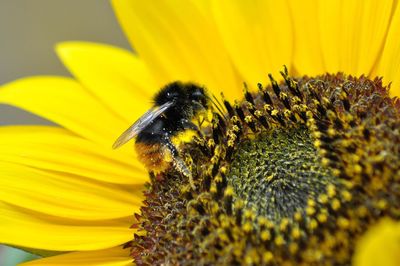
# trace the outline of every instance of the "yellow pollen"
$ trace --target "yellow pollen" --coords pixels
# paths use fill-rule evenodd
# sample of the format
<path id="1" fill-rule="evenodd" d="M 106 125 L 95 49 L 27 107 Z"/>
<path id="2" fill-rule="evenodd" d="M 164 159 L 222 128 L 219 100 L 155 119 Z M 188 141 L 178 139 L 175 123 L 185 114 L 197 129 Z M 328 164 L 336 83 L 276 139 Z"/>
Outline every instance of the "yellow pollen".
<path id="1" fill-rule="evenodd" d="M 300 229 L 296 227 L 296 229 L 295 227 L 292 231 L 292 236 L 294 239 L 298 239 L 300 237 L 301 233 Z"/>
<path id="2" fill-rule="evenodd" d="M 290 243 L 289 247 L 289 251 L 293 254 L 297 254 L 295 253 L 297 252 L 299 248 L 297 244 L 295 243 Z"/>
<path id="3" fill-rule="evenodd" d="M 329 184 L 327 187 L 327 192 L 329 197 L 331 198 L 335 196 L 336 194 L 336 189 L 334 185 L 333 184 Z"/>
<path id="4" fill-rule="evenodd" d="M 363 206 L 359 206 L 361 207 L 358 207 L 356 211 L 359 217 L 364 217 L 368 214 L 368 210 L 367 207 Z"/>
<path id="5" fill-rule="evenodd" d="M 274 241 L 277 246 L 280 246 L 284 244 L 285 243 L 284 238 L 280 235 L 278 235 L 275 239 L 275 241 Z"/>
<path id="6" fill-rule="evenodd" d="M 245 209 L 244 216 L 247 220 L 248 219 L 252 220 L 253 219 L 255 215 L 251 210 L 247 209 L 246 211 Z"/>
<path id="7" fill-rule="evenodd" d="M 264 108 L 265 111 L 269 111 L 273 109 L 271 105 L 270 104 L 266 104 L 265 103 Z"/>
<path id="8" fill-rule="evenodd" d="M 321 145 L 322 144 L 320 140 L 315 140 L 314 142 L 314 146 L 317 148 L 319 148 Z"/>
<path id="9" fill-rule="evenodd" d="M 329 166 L 329 161 L 330 163 L 329 159 L 326 158 L 322 158 L 321 163 L 322 165 L 326 167 Z"/>
<path id="10" fill-rule="evenodd" d="M 229 241 L 229 237 L 227 236 L 225 232 L 220 231 L 217 233 L 219 233 L 218 235 L 219 239 L 223 242 L 227 242 Z"/>
<path id="11" fill-rule="evenodd" d="M 207 146 L 210 148 L 215 146 L 215 143 L 213 139 L 209 139 L 207 143 Z"/>
<path id="12" fill-rule="evenodd" d="M 233 131 L 235 132 L 239 132 L 240 130 L 240 128 L 236 125 L 235 124 L 232 128 Z"/>
<path id="13" fill-rule="evenodd" d="M 271 182 L 273 180 L 274 176 L 274 174 L 272 174 L 270 175 L 266 177 L 265 176 L 266 181 Z"/>
<path id="14" fill-rule="evenodd" d="M 387 201 L 383 199 L 380 199 L 377 203 L 377 207 L 382 210 L 386 209 L 388 205 Z"/>
<path id="15" fill-rule="evenodd" d="M 308 199 L 307 201 L 307 205 L 311 207 L 313 207 L 317 204 L 316 203 L 313 199 Z"/>
<path id="16" fill-rule="evenodd" d="M 318 200 L 319 202 L 324 204 L 328 202 L 328 195 L 324 194 L 320 194 L 318 198 Z"/>
<path id="17" fill-rule="evenodd" d="M 341 205 L 339 200 L 337 199 L 333 199 L 331 203 L 331 207 L 335 210 L 338 210 L 339 209 Z"/>
<path id="18" fill-rule="evenodd" d="M 210 192 L 214 194 L 215 193 L 217 193 L 217 188 L 215 184 L 213 183 L 210 188 Z"/>
<path id="19" fill-rule="evenodd" d="M 232 123 L 236 123 L 240 120 L 239 119 L 236 115 L 234 116 L 232 116 L 231 119 Z"/>
<path id="20" fill-rule="evenodd" d="M 237 200 L 234 205 L 235 209 L 239 209 L 243 208 L 244 204 L 243 200 Z"/>
<path id="21" fill-rule="evenodd" d="M 266 224 L 267 228 L 271 229 L 274 228 L 275 224 L 271 221 L 267 219 L 267 223 Z"/>
<path id="22" fill-rule="evenodd" d="M 327 132 L 330 137 L 335 136 L 336 135 L 336 131 L 332 128 L 329 128 Z"/>
<path id="23" fill-rule="evenodd" d="M 296 211 L 296 213 L 294 215 L 294 219 L 297 221 L 301 221 L 302 219 L 302 213 L 298 211 Z"/>
<path id="24" fill-rule="evenodd" d="M 314 207 L 308 206 L 307 208 L 306 206 L 306 211 L 307 215 L 311 216 L 312 215 L 314 214 L 316 210 L 315 209 Z"/>
<path id="25" fill-rule="evenodd" d="M 248 123 L 252 122 L 253 121 L 253 117 L 251 116 L 246 116 L 245 118 L 245 122 Z"/>
<path id="26" fill-rule="evenodd" d="M 322 157 L 324 157 L 328 152 L 324 149 L 320 148 L 318 152 L 318 154 Z"/>
<path id="27" fill-rule="evenodd" d="M 265 252 L 264 251 L 263 257 L 263 261 L 266 262 L 270 262 L 273 258 L 273 254 L 269 251 Z"/>
<path id="28" fill-rule="evenodd" d="M 334 112 L 330 110 L 327 112 L 327 116 L 329 120 L 330 119 L 332 121 L 334 121 L 336 118 L 336 116 Z"/>
<path id="29" fill-rule="evenodd" d="M 218 183 L 222 182 L 223 181 L 222 176 L 218 174 L 214 179 L 215 182 Z"/>
<path id="30" fill-rule="evenodd" d="M 342 228 L 343 229 L 345 229 L 349 227 L 350 223 L 348 219 L 341 217 L 339 217 L 337 221 L 338 226 Z"/>
<path id="31" fill-rule="evenodd" d="M 280 229 L 281 231 L 285 231 L 286 230 L 288 225 L 289 225 L 289 219 L 285 218 L 284 217 L 281 221 L 280 225 Z"/>
<path id="32" fill-rule="evenodd" d="M 290 110 L 286 109 L 285 108 L 284 113 L 285 117 L 288 118 L 292 115 L 292 112 Z"/>
<path id="33" fill-rule="evenodd" d="M 280 96 L 280 99 L 285 99 L 289 96 L 285 93 L 283 92 L 281 92 L 279 96 Z"/>
<path id="34" fill-rule="evenodd" d="M 327 214 L 323 213 L 319 213 L 317 216 L 318 221 L 321 223 L 322 223 L 326 222 L 328 217 Z"/>
<path id="35" fill-rule="evenodd" d="M 221 215 L 219 219 L 220 219 L 221 227 L 224 228 L 228 228 L 230 227 L 230 223 L 226 216 L 225 215 Z"/>
<path id="36" fill-rule="evenodd" d="M 251 232 L 252 228 L 252 223 L 250 222 L 246 222 L 243 226 L 243 231 L 247 233 Z"/>
<path id="37" fill-rule="evenodd" d="M 270 240 L 270 238 L 271 236 L 269 231 L 265 230 L 261 232 L 261 239 L 264 241 Z"/>
<path id="38" fill-rule="evenodd" d="M 258 222 L 260 226 L 265 226 L 266 225 L 268 220 L 266 219 L 268 218 L 262 217 L 258 217 Z"/>
<path id="39" fill-rule="evenodd" d="M 311 219 L 309 223 L 309 226 L 311 230 L 313 230 L 317 228 L 318 227 L 318 223 L 317 220 L 313 219 Z"/>
<path id="40" fill-rule="evenodd" d="M 255 116 L 260 117 L 263 115 L 261 111 L 259 110 L 257 110 L 254 112 Z"/>
<path id="41" fill-rule="evenodd" d="M 225 189 L 224 194 L 226 196 L 232 196 L 234 193 L 234 189 L 230 186 L 229 186 Z"/>
<path id="42" fill-rule="evenodd" d="M 353 166 L 354 172 L 354 173 L 359 174 L 362 172 L 362 167 L 358 164 L 357 164 Z"/>
<path id="43" fill-rule="evenodd" d="M 341 193 L 344 200 L 346 201 L 350 201 L 352 198 L 352 196 L 350 192 L 346 190 L 343 190 L 345 191 L 341 191 L 343 192 Z"/>
<path id="44" fill-rule="evenodd" d="M 183 186 L 181 189 L 181 193 L 184 194 L 188 193 L 190 191 L 190 187 L 188 186 Z"/>
<path id="45" fill-rule="evenodd" d="M 355 154 L 352 154 L 351 157 L 352 162 L 354 163 L 358 163 L 360 160 L 361 159 L 359 155 Z"/>
<path id="46" fill-rule="evenodd" d="M 351 121 L 355 120 L 354 119 L 354 115 L 353 117 L 350 113 L 346 113 L 346 117 L 345 115 L 346 120 Z"/>
<path id="47" fill-rule="evenodd" d="M 245 257 L 245 263 L 248 265 L 255 265 L 259 264 L 259 256 L 257 254 L 256 250 L 252 249 L 253 250 L 248 251 Z"/>
<path id="48" fill-rule="evenodd" d="M 341 171 L 338 169 L 333 169 L 332 172 L 333 175 L 337 177 L 341 174 Z"/>
<path id="49" fill-rule="evenodd" d="M 224 166 L 223 165 L 220 169 L 220 172 L 224 174 L 228 173 L 227 172 L 227 168 Z"/>

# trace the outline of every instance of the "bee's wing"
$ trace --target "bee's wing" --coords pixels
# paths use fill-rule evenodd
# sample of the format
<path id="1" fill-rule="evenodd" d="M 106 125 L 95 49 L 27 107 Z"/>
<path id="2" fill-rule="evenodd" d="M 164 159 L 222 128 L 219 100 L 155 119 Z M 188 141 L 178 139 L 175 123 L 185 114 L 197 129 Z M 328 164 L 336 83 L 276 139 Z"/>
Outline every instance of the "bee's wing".
<path id="1" fill-rule="evenodd" d="M 114 143 L 112 147 L 115 149 L 121 146 L 126 143 L 133 138 L 135 138 L 141 130 L 142 130 L 147 126 L 156 118 L 159 116 L 169 108 L 174 103 L 172 102 L 168 102 L 160 106 L 157 106 L 149 110 L 144 114 L 131 126 L 124 132 L 120 135 L 120 136 Z"/>

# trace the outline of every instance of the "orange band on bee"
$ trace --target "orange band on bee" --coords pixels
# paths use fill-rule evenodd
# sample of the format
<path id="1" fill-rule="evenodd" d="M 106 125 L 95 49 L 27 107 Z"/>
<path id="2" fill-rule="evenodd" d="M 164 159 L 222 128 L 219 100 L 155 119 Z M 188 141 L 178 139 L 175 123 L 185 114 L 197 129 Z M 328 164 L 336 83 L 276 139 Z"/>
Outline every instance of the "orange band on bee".
<path id="1" fill-rule="evenodd" d="M 150 144 L 142 143 L 136 143 L 135 145 L 136 153 L 137 151 L 139 161 L 144 164 L 145 167 L 150 171 L 157 172 L 155 173 L 166 171 L 170 166 L 171 160 L 171 156 L 169 151 L 159 143 Z"/>

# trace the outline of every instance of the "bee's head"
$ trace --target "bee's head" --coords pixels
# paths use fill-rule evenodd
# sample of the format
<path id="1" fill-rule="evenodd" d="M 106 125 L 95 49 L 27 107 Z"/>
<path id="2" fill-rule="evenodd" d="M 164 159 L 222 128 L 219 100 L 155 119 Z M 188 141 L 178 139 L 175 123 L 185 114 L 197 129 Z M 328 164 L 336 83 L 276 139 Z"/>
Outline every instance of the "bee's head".
<path id="1" fill-rule="evenodd" d="M 192 104 L 194 109 L 196 110 L 203 109 L 207 109 L 209 106 L 209 99 L 210 99 L 206 92 L 204 88 L 194 84 L 186 84 L 188 101 Z"/>
<path id="2" fill-rule="evenodd" d="M 195 112 L 201 109 L 207 109 L 209 106 L 209 98 L 204 88 L 192 83 L 184 83 L 177 81 L 169 84 L 162 88 L 156 95 L 154 99 L 155 104 L 159 106 L 167 102 L 173 102 L 179 107 L 186 109 L 189 107 Z"/>
<path id="3" fill-rule="evenodd" d="M 161 105 L 168 102 L 172 102 L 177 103 L 181 101 L 186 98 L 186 93 L 181 82 L 177 81 L 168 84 L 164 87 L 155 95 L 154 100 L 155 104 L 160 106 Z"/>

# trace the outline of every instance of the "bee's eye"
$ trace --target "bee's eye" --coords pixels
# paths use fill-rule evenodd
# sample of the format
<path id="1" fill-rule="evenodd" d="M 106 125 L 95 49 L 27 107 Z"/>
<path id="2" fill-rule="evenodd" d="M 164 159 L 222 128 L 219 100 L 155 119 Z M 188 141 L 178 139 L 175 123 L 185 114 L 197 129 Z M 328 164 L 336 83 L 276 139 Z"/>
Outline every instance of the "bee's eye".
<path id="1" fill-rule="evenodd" d="M 192 100 L 199 101 L 203 100 L 205 97 L 204 93 L 200 91 L 196 91 L 194 92 L 193 92 L 191 96 Z"/>
<path id="2" fill-rule="evenodd" d="M 177 98 L 179 95 L 178 93 L 172 93 L 168 92 L 166 95 L 167 98 L 172 100 L 173 99 Z"/>

